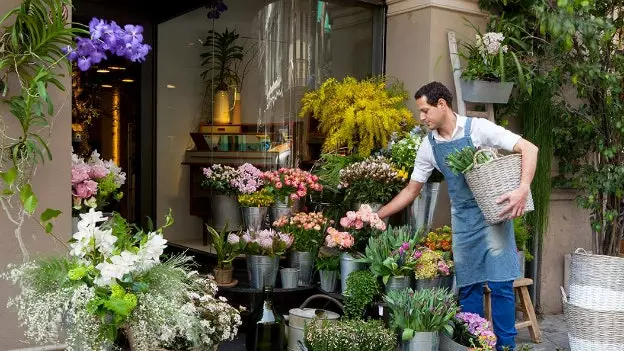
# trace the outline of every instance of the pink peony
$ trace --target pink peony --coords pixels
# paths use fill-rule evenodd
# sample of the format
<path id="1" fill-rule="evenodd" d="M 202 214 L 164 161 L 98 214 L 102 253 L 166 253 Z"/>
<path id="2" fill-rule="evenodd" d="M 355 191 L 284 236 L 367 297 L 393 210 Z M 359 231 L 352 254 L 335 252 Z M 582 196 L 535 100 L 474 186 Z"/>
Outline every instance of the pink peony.
<path id="1" fill-rule="evenodd" d="M 95 179 L 99 179 L 103 178 L 108 175 L 110 171 L 103 165 L 98 164 L 91 166 L 91 168 L 89 174 L 91 178 Z"/>
<path id="2" fill-rule="evenodd" d="M 71 178 L 72 184 L 77 184 L 89 179 L 89 175 L 90 167 L 86 164 L 79 164 L 73 166 L 71 172 Z"/>
<path id="3" fill-rule="evenodd" d="M 364 222 L 360 219 L 358 219 L 360 218 L 356 219 L 354 223 L 355 229 L 359 230 L 363 228 L 364 224 Z"/>
<path id="4" fill-rule="evenodd" d="M 361 205 L 358 211 L 358 212 L 371 213 L 372 213 L 372 209 L 369 204 L 365 204 Z"/>
<path id="5" fill-rule="evenodd" d="M 347 228 L 351 226 L 352 222 L 352 221 L 347 218 L 349 217 L 342 217 L 340 220 L 340 224 L 343 228 Z"/>
<path id="6" fill-rule="evenodd" d="M 97 192 L 97 186 L 98 186 L 97 182 L 96 182 L 92 180 L 86 180 L 82 182 L 77 184 L 76 183 L 75 189 L 76 193 L 74 195 L 84 199 L 89 198 L 96 194 Z"/>
<path id="7" fill-rule="evenodd" d="M 346 217 L 347 217 L 349 221 L 355 221 L 357 217 L 356 213 L 353 211 L 349 211 L 346 213 Z"/>

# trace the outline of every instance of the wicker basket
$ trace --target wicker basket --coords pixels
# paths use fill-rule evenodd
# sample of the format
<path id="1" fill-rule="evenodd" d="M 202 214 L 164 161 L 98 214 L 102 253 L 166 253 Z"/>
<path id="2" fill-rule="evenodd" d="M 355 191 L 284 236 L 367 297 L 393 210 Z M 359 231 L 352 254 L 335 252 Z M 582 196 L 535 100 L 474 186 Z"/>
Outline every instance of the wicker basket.
<path id="1" fill-rule="evenodd" d="M 589 309 L 600 311 L 607 311 L 624 312 L 624 258 L 603 255 L 589 254 L 583 249 L 579 248 L 571 255 L 570 274 L 570 281 L 569 302 L 574 305 Z"/>
<path id="2" fill-rule="evenodd" d="M 472 192 L 478 205 L 482 212 L 488 224 L 495 224 L 503 222 L 506 218 L 498 216 L 507 205 L 507 202 L 497 204 L 498 198 L 503 195 L 518 188 L 520 184 L 521 172 L 521 154 L 516 153 L 500 157 L 494 151 L 483 149 L 476 152 L 474 156 L 475 167 L 465 174 L 466 181 Z M 476 164 L 477 155 L 483 152 L 489 152 L 493 154 L 493 159 L 486 163 L 480 164 Z M 525 207 L 525 213 L 534 210 L 534 207 L 531 192 L 529 192 Z"/>
<path id="3" fill-rule="evenodd" d="M 598 311 L 581 307 L 568 302 L 563 287 L 562 289 L 565 318 L 568 329 L 570 348 L 571 351 L 619 351 L 624 350 L 624 322 L 624 312 Z"/>

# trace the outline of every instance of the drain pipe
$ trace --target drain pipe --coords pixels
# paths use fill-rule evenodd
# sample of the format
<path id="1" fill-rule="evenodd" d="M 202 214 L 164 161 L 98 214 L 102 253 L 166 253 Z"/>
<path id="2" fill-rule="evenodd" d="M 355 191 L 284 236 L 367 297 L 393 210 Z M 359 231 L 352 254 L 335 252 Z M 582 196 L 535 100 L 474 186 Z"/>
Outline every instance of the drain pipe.
<path id="1" fill-rule="evenodd" d="M 542 246 L 540 242 L 540 235 L 536 229 L 533 234 L 532 247 L 533 256 L 534 256 L 533 260 L 529 266 L 530 270 L 529 275 L 532 280 L 533 278 L 533 284 L 529 290 L 532 302 L 536 311 L 538 311 L 539 289 L 540 285 L 539 274 L 539 270 L 541 263 Z"/>

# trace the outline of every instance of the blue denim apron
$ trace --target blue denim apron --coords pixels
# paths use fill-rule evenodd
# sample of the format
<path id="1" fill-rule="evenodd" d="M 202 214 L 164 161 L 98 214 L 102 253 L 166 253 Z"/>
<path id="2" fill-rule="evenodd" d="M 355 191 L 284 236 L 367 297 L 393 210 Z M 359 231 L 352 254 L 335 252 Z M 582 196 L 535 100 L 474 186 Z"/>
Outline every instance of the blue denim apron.
<path id="1" fill-rule="evenodd" d="M 447 181 L 451 207 L 452 241 L 453 257 L 455 265 L 457 286 L 462 287 L 484 282 L 502 282 L 516 280 L 520 275 L 520 268 L 515 241 L 512 221 L 508 220 L 495 225 L 488 225 L 472 194 L 466 182 L 463 174 L 455 175 L 450 169 L 446 162 L 447 155 L 468 146 L 474 146 L 470 135 L 472 119 L 467 117 L 464 136 L 458 139 L 446 142 L 437 142 L 430 132 L 428 136 L 437 165 Z"/>

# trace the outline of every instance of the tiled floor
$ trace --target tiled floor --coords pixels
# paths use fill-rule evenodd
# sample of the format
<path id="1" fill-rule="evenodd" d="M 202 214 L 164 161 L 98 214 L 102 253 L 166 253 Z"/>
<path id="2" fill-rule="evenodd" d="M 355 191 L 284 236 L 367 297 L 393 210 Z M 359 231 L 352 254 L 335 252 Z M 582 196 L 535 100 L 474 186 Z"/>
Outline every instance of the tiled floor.
<path id="1" fill-rule="evenodd" d="M 518 331 L 518 335 L 516 341 L 518 344 L 518 351 L 530 350 L 535 351 L 560 351 L 569 350 L 569 344 L 566 324 L 563 313 L 558 315 L 550 315 L 538 317 L 542 336 L 542 342 L 538 344 L 532 343 L 529 334 L 528 329 L 522 329 Z M 524 349 L 520 348 L 523 344 L 528 346 Z"/>

